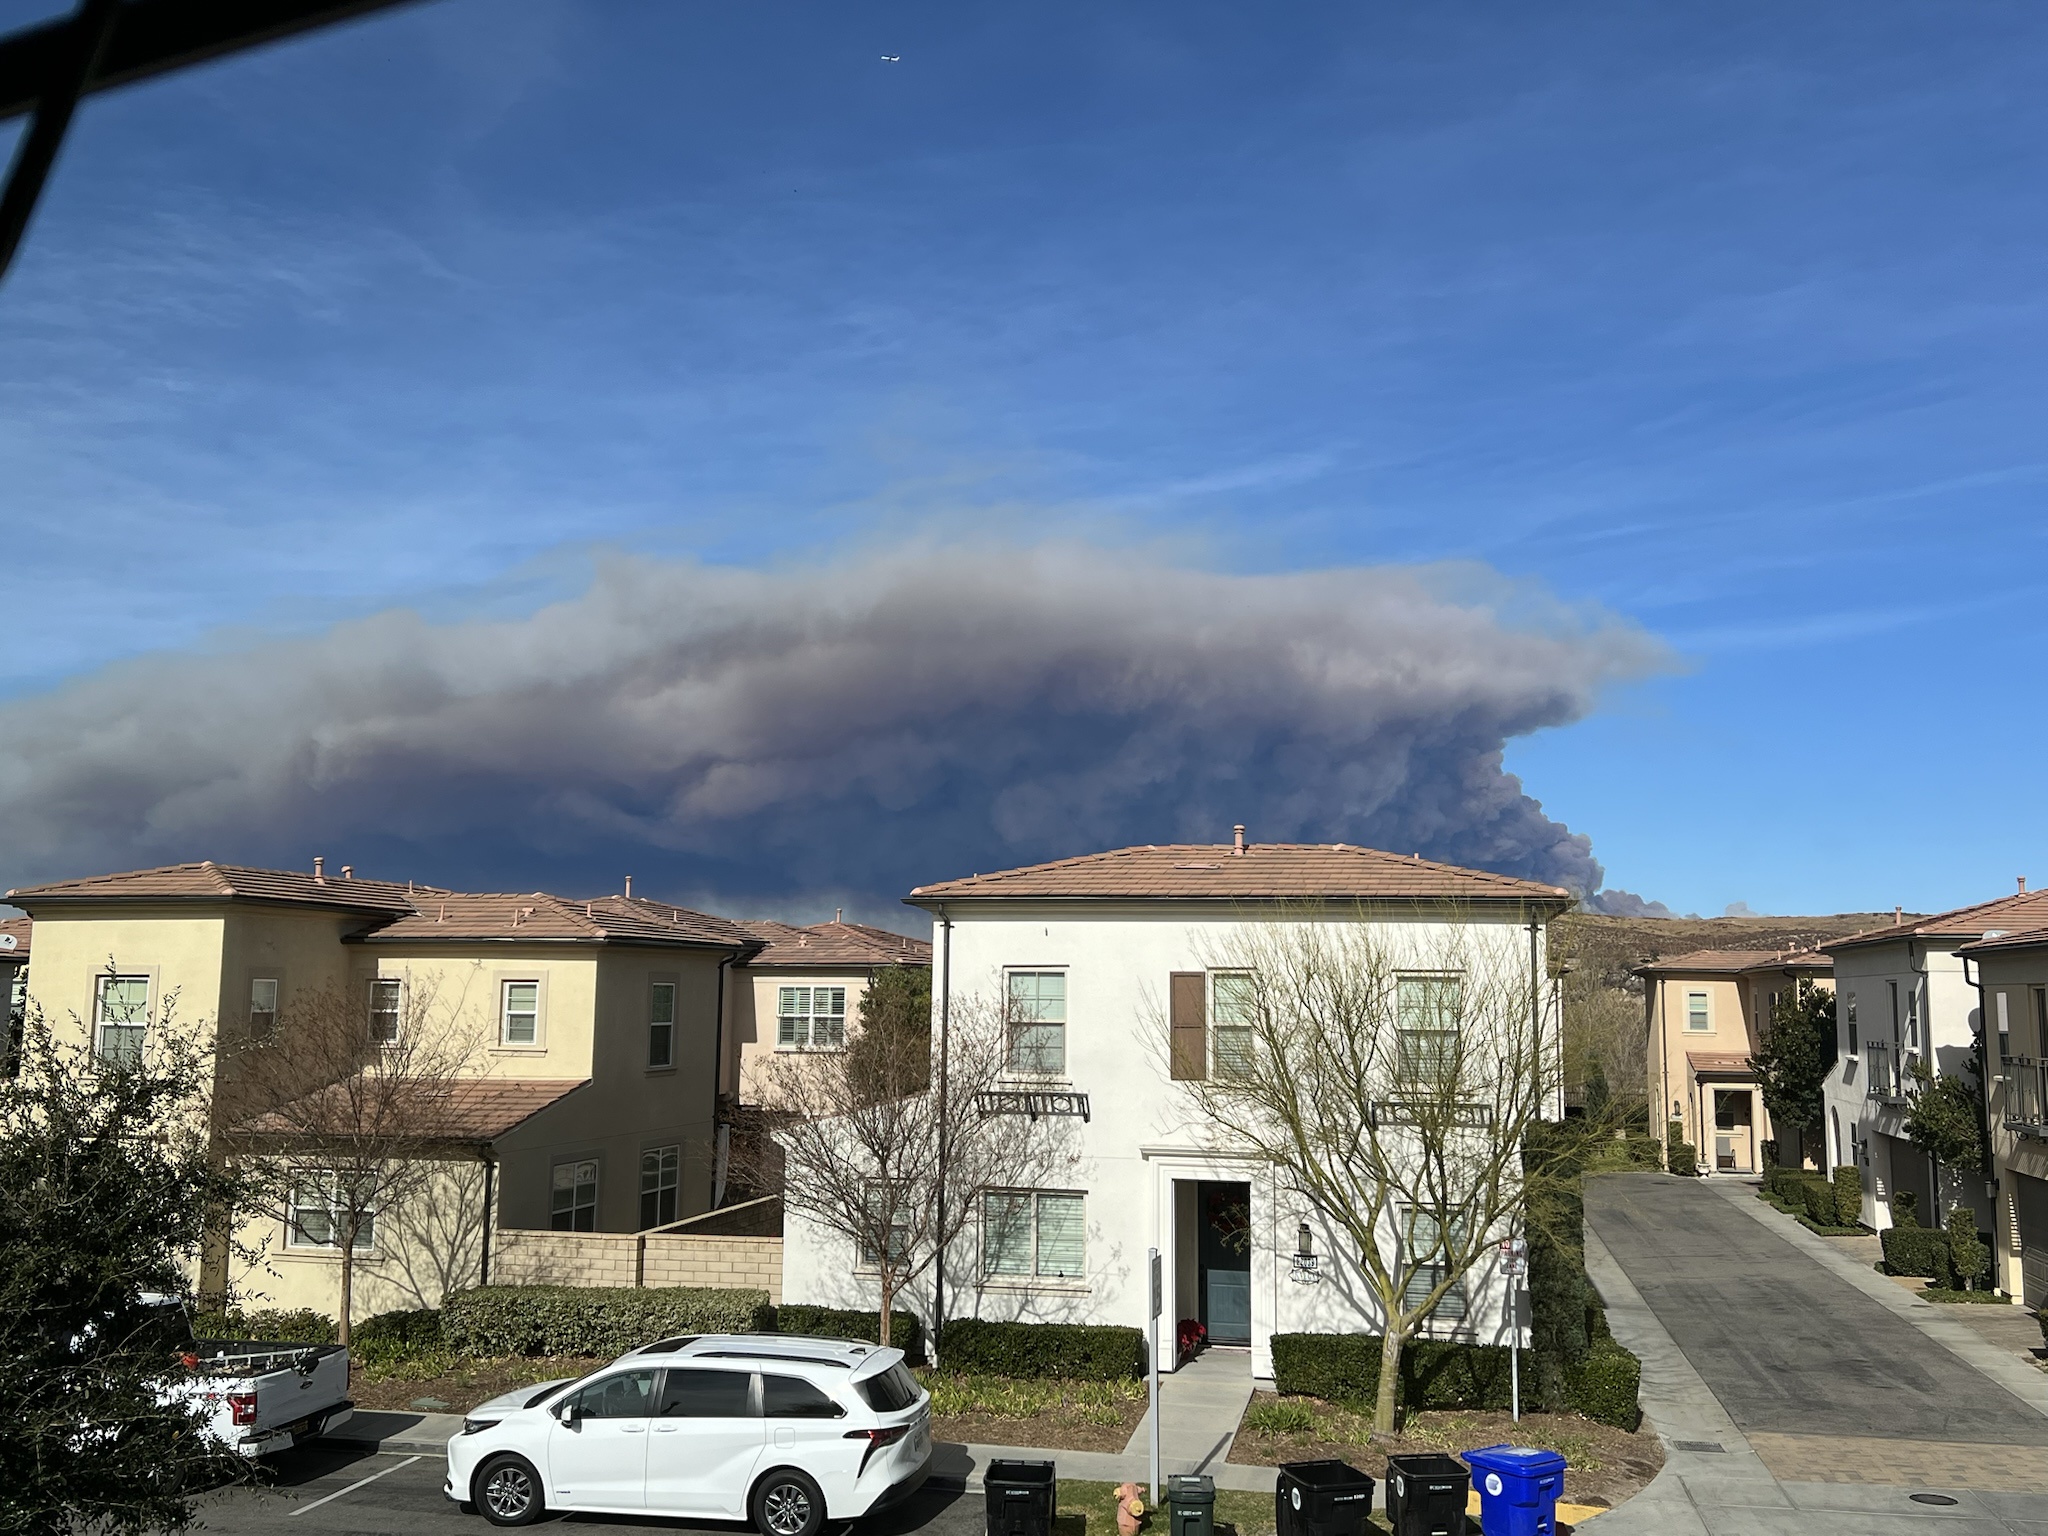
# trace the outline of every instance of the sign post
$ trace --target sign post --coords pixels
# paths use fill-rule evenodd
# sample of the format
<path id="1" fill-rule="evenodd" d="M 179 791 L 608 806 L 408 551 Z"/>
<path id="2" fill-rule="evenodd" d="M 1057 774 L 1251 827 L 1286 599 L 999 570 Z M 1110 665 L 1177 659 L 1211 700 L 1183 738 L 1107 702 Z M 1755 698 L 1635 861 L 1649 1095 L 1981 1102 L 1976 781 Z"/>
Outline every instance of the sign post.
<path id="1" fill-rule="evenodd" d="M 1150 1348 L 1149 1353 L 1150 1489 L 1152 1507 L 1156 1509 L 1159 1501 L 1160 1475 L 1159 1353 L 1160 1341 L 1160 1320 L 1163 1309 L 1163 1268 L 1160 1251 L 1155 1248 L 1148 1250 Z"/>
<path id="2" fill-rule="evenodd" d="M 1520 1283 L 1527 1266 L 1527 1243 L 1525 1238 L 1511 1237 L 1501 1241 L 1499 1245 L 1504 1276 L 1507 1280 L 1511 1331 L 1511 1419 L 1519 1423 L 1519 1345 L 1521 1329 Z"/>

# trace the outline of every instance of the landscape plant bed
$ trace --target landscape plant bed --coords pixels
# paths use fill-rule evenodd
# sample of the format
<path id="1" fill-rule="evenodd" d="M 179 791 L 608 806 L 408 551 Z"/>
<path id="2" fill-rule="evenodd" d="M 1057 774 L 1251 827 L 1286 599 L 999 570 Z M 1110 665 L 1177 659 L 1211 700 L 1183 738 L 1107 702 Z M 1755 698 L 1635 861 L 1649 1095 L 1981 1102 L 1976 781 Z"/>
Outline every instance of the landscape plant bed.
<path id="1" fill-rule="evenodd" d="M 1930 1286 L 1920 1288 L 1918 1293 L 1923 1300 L 1938 1303 L 1995 1305 L 2009 1307 L 2014 1305 L 2011 1298 L 1992 1290 L 1963 1291 Z"/>
<path id="2" fill-rule="evenodd" d="M 1061 1479 L 1057 1485 L 1057 1516 L 1053 1524 L 1053 1536 L 1116 1536 L 1115 1486 L 1107 1482 Z M 1274 1495 L 1221 1488 L 1215 1494 L 1214 1519 L 1219 1529 L 1229 1527 L 1235 1536 L 1274 1536 L 1276 1528 Z M 1168 1536 L 1170 1522 L 1165 1509 L 1149 1509 L 1140 1530 L 1147 1536 Z M 1374 1533 L 1383 1530 L 1383 1526 L 1369 1520 L 1363 1528 Z"/>
<path id="3" fill-rule="evenodd" d="M 355 1364 L 351 1372 L 351 1396 L 360 1410 L 408 1411 L 415 1400 L 432 1398 L 448 1404 L 448 1412 L 461 1413 L 511 1388 L 562 1378 L 579 1377 L 611 1362 L 612 1356 L 568 1356 L 465 1359 L 443 1356 L 380 1370 Z"/>
<path id="4" fill-rule="evenodd" d="M 1785 1202 L 1768 1190 L 1759 1189 L 1758 1198 L 1781 1213 L 1791 1217 L 1804 1227 L 1818 1235 L 1833 1237 L 1852 1237 L 1873 1235 L 1872 1230 L 1860 1225 L 1826 1225 L 1815 1222 L 1803 1211 Z"/>
<path id="5" fill-rule="evenodd" d="M 931 1372 L 919 1374 L 932 1396 L 934 1437 L 952 1442 L 1122 1452 L 1145 1413 L 1145 1384 L 1134 1381 L 1084 1381 L 971 1376 Z"/>
<path id="6" fill-rule="evenodd" d="M 1506 1412 L 1424 1411 L 1408 1417 L 1394 1436 L 1375 1444 L 1369 1442 L 1371 1416 L 1316 1398 L 1255 1393 L 1228 1457 L 1233 1463 L 1263 1465 L 1322 1458 L 1342 1459 L 1378 1480 L 1385 1478 L 1385 1455 L 1435 1452 L 1455 1455 L 1473 1448 L 1508 1443 L 1552 1449 L 1567 1457 L 1564 1498 L 1575 1503 L 1614 1506 L 1646 1485 L 1663 1466 L 1663 1452 L 1655 1434 L 1646 1428 L 1631 1433 L 1573 1414 L 1526 1413 L 1518 1424 Z"/>

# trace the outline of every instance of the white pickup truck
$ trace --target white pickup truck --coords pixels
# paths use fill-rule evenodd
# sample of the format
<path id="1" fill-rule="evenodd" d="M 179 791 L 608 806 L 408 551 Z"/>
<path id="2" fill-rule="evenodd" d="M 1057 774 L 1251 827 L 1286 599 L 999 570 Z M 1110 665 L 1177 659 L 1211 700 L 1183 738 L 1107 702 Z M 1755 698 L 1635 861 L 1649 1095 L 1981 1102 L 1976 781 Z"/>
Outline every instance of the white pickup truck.
<path id="1" fill-rule="evenodd" d="M 248 1341 L 194 1340 L 180 1354 L 186 1372 L 174 1390 L 180 1396 L 199 1401 L 208 1411 L 207 1432 L 217 1441 L 249 1457 L 265 1456 L 319 1436 L 351 1419 L 348 1351 L 338 1344 L 303 1345 Z"/>

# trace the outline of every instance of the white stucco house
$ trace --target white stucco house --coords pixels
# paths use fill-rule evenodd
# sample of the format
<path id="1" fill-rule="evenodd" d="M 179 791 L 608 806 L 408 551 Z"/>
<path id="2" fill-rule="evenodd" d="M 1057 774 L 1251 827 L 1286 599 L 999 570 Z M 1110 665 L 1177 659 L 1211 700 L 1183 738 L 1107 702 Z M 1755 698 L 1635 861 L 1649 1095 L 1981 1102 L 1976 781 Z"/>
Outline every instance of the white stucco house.
<path id="1" fill-rule="evenodd" d="M 1014 1108 L 1059 1116 L 1072 1157 L 1054 1187 L 977 1190 L 977 1216 L 945 1262 L 945 1316 L 1147 1327 L 1147 1249 L 1164 1256 L 1161 1369 L 1173 1368 L 1172 1331 L 1178 1319 L 1200 1319 L 1213 1343 L 1249 1347 L 1255 1376 L 1270 1377 L 1275 1332 L 1374 1332 L 1380 1326 L 1338 1244 L 1270 1170 L 1215 1156 L 1172 1077 L 1228 1048 L 1232 973 L 1210 968 L 1241 925 L 1309 922 L 1371 925 L 1390 952 L 1418 955 L 1418 986 L 1442 987 L 1441 965 L 1428 962 L 1461 937 L 1495 974 L 1472 980 L 1514 986 L 1540 1020 L 1546 1053 L 1560 1050 L 1547 974 L 1547 924 L 1571 905 L 1570 892 L 1547 885 L 1346 845 L 1251 845 L 1235 844 L 1138 846 L 923 886 L 906 899 L 932 915 L 936 1012 L 994 995 L 1031 1022 L 1013 1031 Z M 847 1243 L 791 1211 L 785 1230 L 784 1298 L 872 1309 L 876 1294 Z M 1428 1327 L 1431 1335 L 1505 1344 L 1510 1316 L 1497 1259 L 1489 1259 L 1449 1296 Z M 930 1320 L 933 1284 L 927 1273 L 905 1301 Z"/>
<path id="2" fill-rule="evenodd" d="M 1922 1226 L 1938 1223 L 1943 1201 L 1969 1200 L 1985 1226 L 1993 1213 L 1983 1177 L 1946 1180 L 1947 1190 L 1937 1190 L 1937 1171 L 1905 1132 L 1916 1062 L 1942 1074 L 1967 1072 L 1982 1024 L 1979 994 L 1959 949 L 1989 936 L 2048 926 L 2048 892 L 2022 890 L 2014 895 L 1926 917 L 1913 917 L 1821 944 L 1833 962 L 1837 1001 L 1838 1059 L 1824 1090 L 1830 1165 L 1854 1164 L 1863 1171 L 1863 1222 L 1880 1230 L 1893 1224 L 1893 1197 L 1903 1190 L 1914 1194 Z"/>

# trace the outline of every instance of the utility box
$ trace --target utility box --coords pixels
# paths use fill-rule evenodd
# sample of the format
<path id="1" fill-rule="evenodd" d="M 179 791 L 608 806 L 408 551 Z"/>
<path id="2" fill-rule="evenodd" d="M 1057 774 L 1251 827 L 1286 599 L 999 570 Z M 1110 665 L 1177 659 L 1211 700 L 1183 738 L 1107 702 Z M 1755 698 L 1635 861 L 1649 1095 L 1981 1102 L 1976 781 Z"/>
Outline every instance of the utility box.
<path id="1" fill-rule="evenodd" d="M 1055 1463 L 1047 1461 L 992 1460 L 984 1472 L 987 1536 L 1049 1536 L 1056 1511 Z"/>
<path id="2" fill-rule="evenodd" d="M 1175 1474 L 1167 1479 L 1166 1501 L 1169 1514 L 1169 1536 L 1214 1536 L 1215 1489 L 1213 1479 L 1207 1475 Z"/>
<path id="3" fill-rule="evenodd" d="M 1342 1461 L 1332 1459 L 1281 1464 L 1276 1487 L 1276 1514 L 1277 1536 L 1361 1536 L 1371 1508 L 1373 1478 Z"/>
<path id="4" fill-rule="evenodd" d="M 1393 1536 L 1462 1536 L 1466 1531 L 1471 1474 L 1467 1467 L 1454 1457 L 1440 1454 L 1389 1455 L 1383 1497 Z"/>

